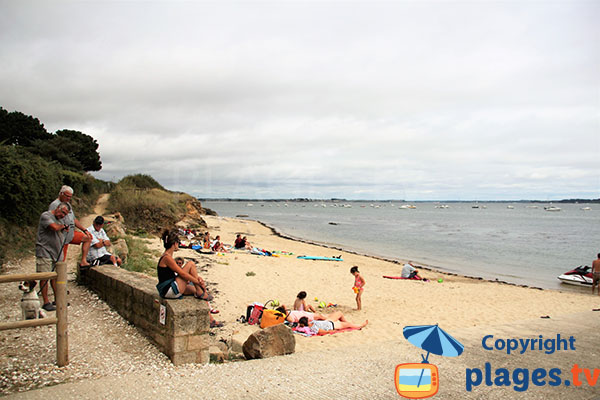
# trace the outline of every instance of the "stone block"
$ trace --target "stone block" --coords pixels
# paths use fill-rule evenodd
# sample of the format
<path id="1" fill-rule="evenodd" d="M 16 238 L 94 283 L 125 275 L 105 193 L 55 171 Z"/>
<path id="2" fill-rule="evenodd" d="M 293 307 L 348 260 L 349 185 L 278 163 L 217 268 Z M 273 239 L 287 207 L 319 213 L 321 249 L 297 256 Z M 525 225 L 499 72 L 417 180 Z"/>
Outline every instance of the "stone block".
<path id="1" fill-rule="evenodd" d="M 208 335 L 190 335 L 188 337 L 187 350 L 190 350 L 197 351 L 204 348 L 208 347 L 209 345 Z"/>
<path id="2" fill-rule="evenodd" d="M 191 349 L 188 349 L 188 336 L 175 336 L 177 337 L 170 336 L 168 339 L 168 345 L 169 349 L 172 353 L 173 354 L 184 352 Z"/>
<path id="3" fill-rule="evenodd" d="M 198 362 L 199 354 L 198 356 L 197 352 L 191 351 L 187 351 L 185 352 L 177 353 L 170 356 L 169 356 L 173 364 L 177 366 L 190 363 L 194 363 Z"/>
<path id="4" fill-rule="evenodd" d="M 196 362 L 196 363 L 201 364 L 208 364 L 210 361 L 210 353 L 208 347 L 205 347 L 207 348 L 197 351 Z"/>
<path id="5" fill-rule="evenodd" d="M 223 363 L 225 360 L 225 355 L 221 349 L 219 347 L 215 346 L 210 346 L 209 349 L 209 358 L 211 363 Z"/>

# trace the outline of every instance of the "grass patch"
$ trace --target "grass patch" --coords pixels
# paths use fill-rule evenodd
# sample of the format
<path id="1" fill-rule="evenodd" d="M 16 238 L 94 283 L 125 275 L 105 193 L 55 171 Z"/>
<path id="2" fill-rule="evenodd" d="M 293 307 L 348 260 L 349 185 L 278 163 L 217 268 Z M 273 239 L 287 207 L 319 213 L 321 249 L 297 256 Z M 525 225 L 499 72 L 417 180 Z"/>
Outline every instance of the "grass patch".
<path id="1" fill-rule="evenodd" d="M 157 276 L 156 267 L 156 262 L 153 257 L 154 257 L 156 252 L 148 248 L 144 240 L 131 236 L 126 236 L 125 240 L 127 244 L 129 253 L 127 258 L 127 262 L 122 265 L 123 268 L 130 271 L 140 272 L 152 276 Z"/>
<path id="2" fill-rule="evenodd" d="M 256 275 L 255 272 L 252 271 L 248 271 L 246 274 L 246 276 L 254 276 Z"/>
<path id="3" fill-rule="evenodd" d="M 164 191 L 160 189 L 138 189 L 134 188 L 117 186 L 112 192 L 109 202 L 109 212 L 120 212 L 123 216 L 127 224 L 128 228 L 140 233 L 147 232 L 160 232 L 163 228 L 174 226 L 176 222 L 180 221 L 186 213 L 186 201 L 195 199 L 187 194 Z"/>

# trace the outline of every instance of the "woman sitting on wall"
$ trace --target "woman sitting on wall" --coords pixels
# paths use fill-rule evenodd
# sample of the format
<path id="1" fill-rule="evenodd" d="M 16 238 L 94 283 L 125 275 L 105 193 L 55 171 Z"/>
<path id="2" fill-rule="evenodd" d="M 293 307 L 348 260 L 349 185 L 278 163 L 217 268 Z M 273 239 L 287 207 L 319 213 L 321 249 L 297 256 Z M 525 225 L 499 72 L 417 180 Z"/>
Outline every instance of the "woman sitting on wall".
<path id="1" fill-rule="evenodd" d="M 185 295 L 193 295 L 199 299 L 209 301 L 213 298 L 207 291 L 205 283 L 198 275 L 196 265 L 192 260 L 180 267 L 173 258 L 174 252 L 178 250 L 180 241 L 177 232 L 173 231 L 165 230 L 162 235 L 162 239 L 165 251 L 158 261 L 157 268 L 157 273 L 159 281 L 157 288 L 161 297 L 168 299 L 178 299 Z M 217 322 L 210 315 L 210 327 L 218 327 L 224 324 Z M 188 286 L 188 282 L 192 284 Z"/>

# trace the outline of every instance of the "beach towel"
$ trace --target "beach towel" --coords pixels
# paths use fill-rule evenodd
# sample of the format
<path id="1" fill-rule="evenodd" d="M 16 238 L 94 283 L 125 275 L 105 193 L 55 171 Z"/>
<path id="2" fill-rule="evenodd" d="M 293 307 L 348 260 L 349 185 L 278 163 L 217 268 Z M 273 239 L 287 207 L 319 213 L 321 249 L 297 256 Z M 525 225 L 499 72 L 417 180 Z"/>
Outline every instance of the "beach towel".
<path id="1" fill-rule="evenodd" d="M 422 280 L 420 279 L 415 277 L 411 278 L 398 276 L 383 276 L 383 278 L 391 279 L 404 280 Z"/>
<path id="2" fill-rule="evenodd" d="M 342 329 L 329 331 L 323 331 L 317 334 L 316 336 L 321 336 L 335 334 L 341 332 L 346 332 L 355 330 L 359 330 L 361 328 L 346 328 Z"/>
<path id="3" fill-rule="evenodd" d="M 306 337 L 315 336 L 316 336 L 312 330 L 308 327 L 299 327 L 297 326 L 293 328 L 292 329 L 293 332 L 301 335 Z"/>

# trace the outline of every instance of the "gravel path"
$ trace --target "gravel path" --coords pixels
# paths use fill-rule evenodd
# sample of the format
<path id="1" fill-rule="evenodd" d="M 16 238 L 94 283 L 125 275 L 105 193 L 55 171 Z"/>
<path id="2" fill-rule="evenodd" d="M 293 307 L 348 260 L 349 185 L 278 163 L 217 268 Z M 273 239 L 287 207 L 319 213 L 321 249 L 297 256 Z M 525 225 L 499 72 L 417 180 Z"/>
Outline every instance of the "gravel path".
<path id="1" fill-rule="evenodd" d="M 63 368 L 56 367 L 56 340 L 55 325 L 4 331 L 0 331 L 0 394 L 30 390 L 34 388 L 83 379 L 107 376 L 119 376 L 135 371 L 169 370 L 173 368 L 167 357 L 159 351 L 131 325 L 103 302 L 92 292 L 74 282 L 75 276 L 71 272 L 68 284 L 70 306 L 68 311 L 69 325 L 69 365 Z M 2 322 L 15 321 L 21 318 L 20 302 L 21 294 L 17 287 L 17 283 L 3 284 L 0 302 L 2 309 Z M 23 261 L 19 264 L 6 265 L 7 273 L 19 273 L 35 271 L 33 258 Z"/>
<path id="2" fill-rule="evenodd" d="M 11 399 L 46 399 L 50 398 L 73 399 L 132 399 L 163 398 L 177 393 L 177 398 L 232 399 L 274 399 L 308 397 L 314 399 L 399 399 L 392 382 L 395 364 L 419 360 L 421 351 L 402 341 L 314 353 L 303 353 L 269 359 L 208 366 L 191 365 L 177 368 L 148 368 L 146 362 L 140 365 L 144 370 L 92 380 L 55 386 L 11 396 Z M 580 315 L 556 321 L 550 330 L 541 323 L 525 323 L 520 326 L 496 328 L 489 332 L 504 337 L 514 337 L 515 330 L 540 333 L 546 335 L 557 327 L 564 332 L 574 328 L 579 332 L 577 352 L 559 353 L 549 356 L 539 352 L 512 358 L 498 354 L 484 354 L 475 335 L 465 341 L 466 351 L 461 357 L 455 359 L 432 356 L 430 360 L 435 362 L 441 373 L 440 390 L 436 398 L 449 399 L 500 399 L 513 398 L 536 399 L 599 399 L 600 389 L 588 386 L 572 387 L 530 386 L 528 391 L 518 392 L 511 387 L 479 386 L 469 393 L 465 389 L 465 368 L 482 367 L 487 360 L 496 368 L 501 366 L 513 370 L 517 368 L 563 368 L 563 377 L 568 377 L 568 370 L 574 362 L 592 367 L 598 360 L 598 352 L 591 334 L 597 330 L 599 318 L 587 313 L 590 318 Z M 457 333 L 461 336 L 470 334 L 466 331 Z"/>

